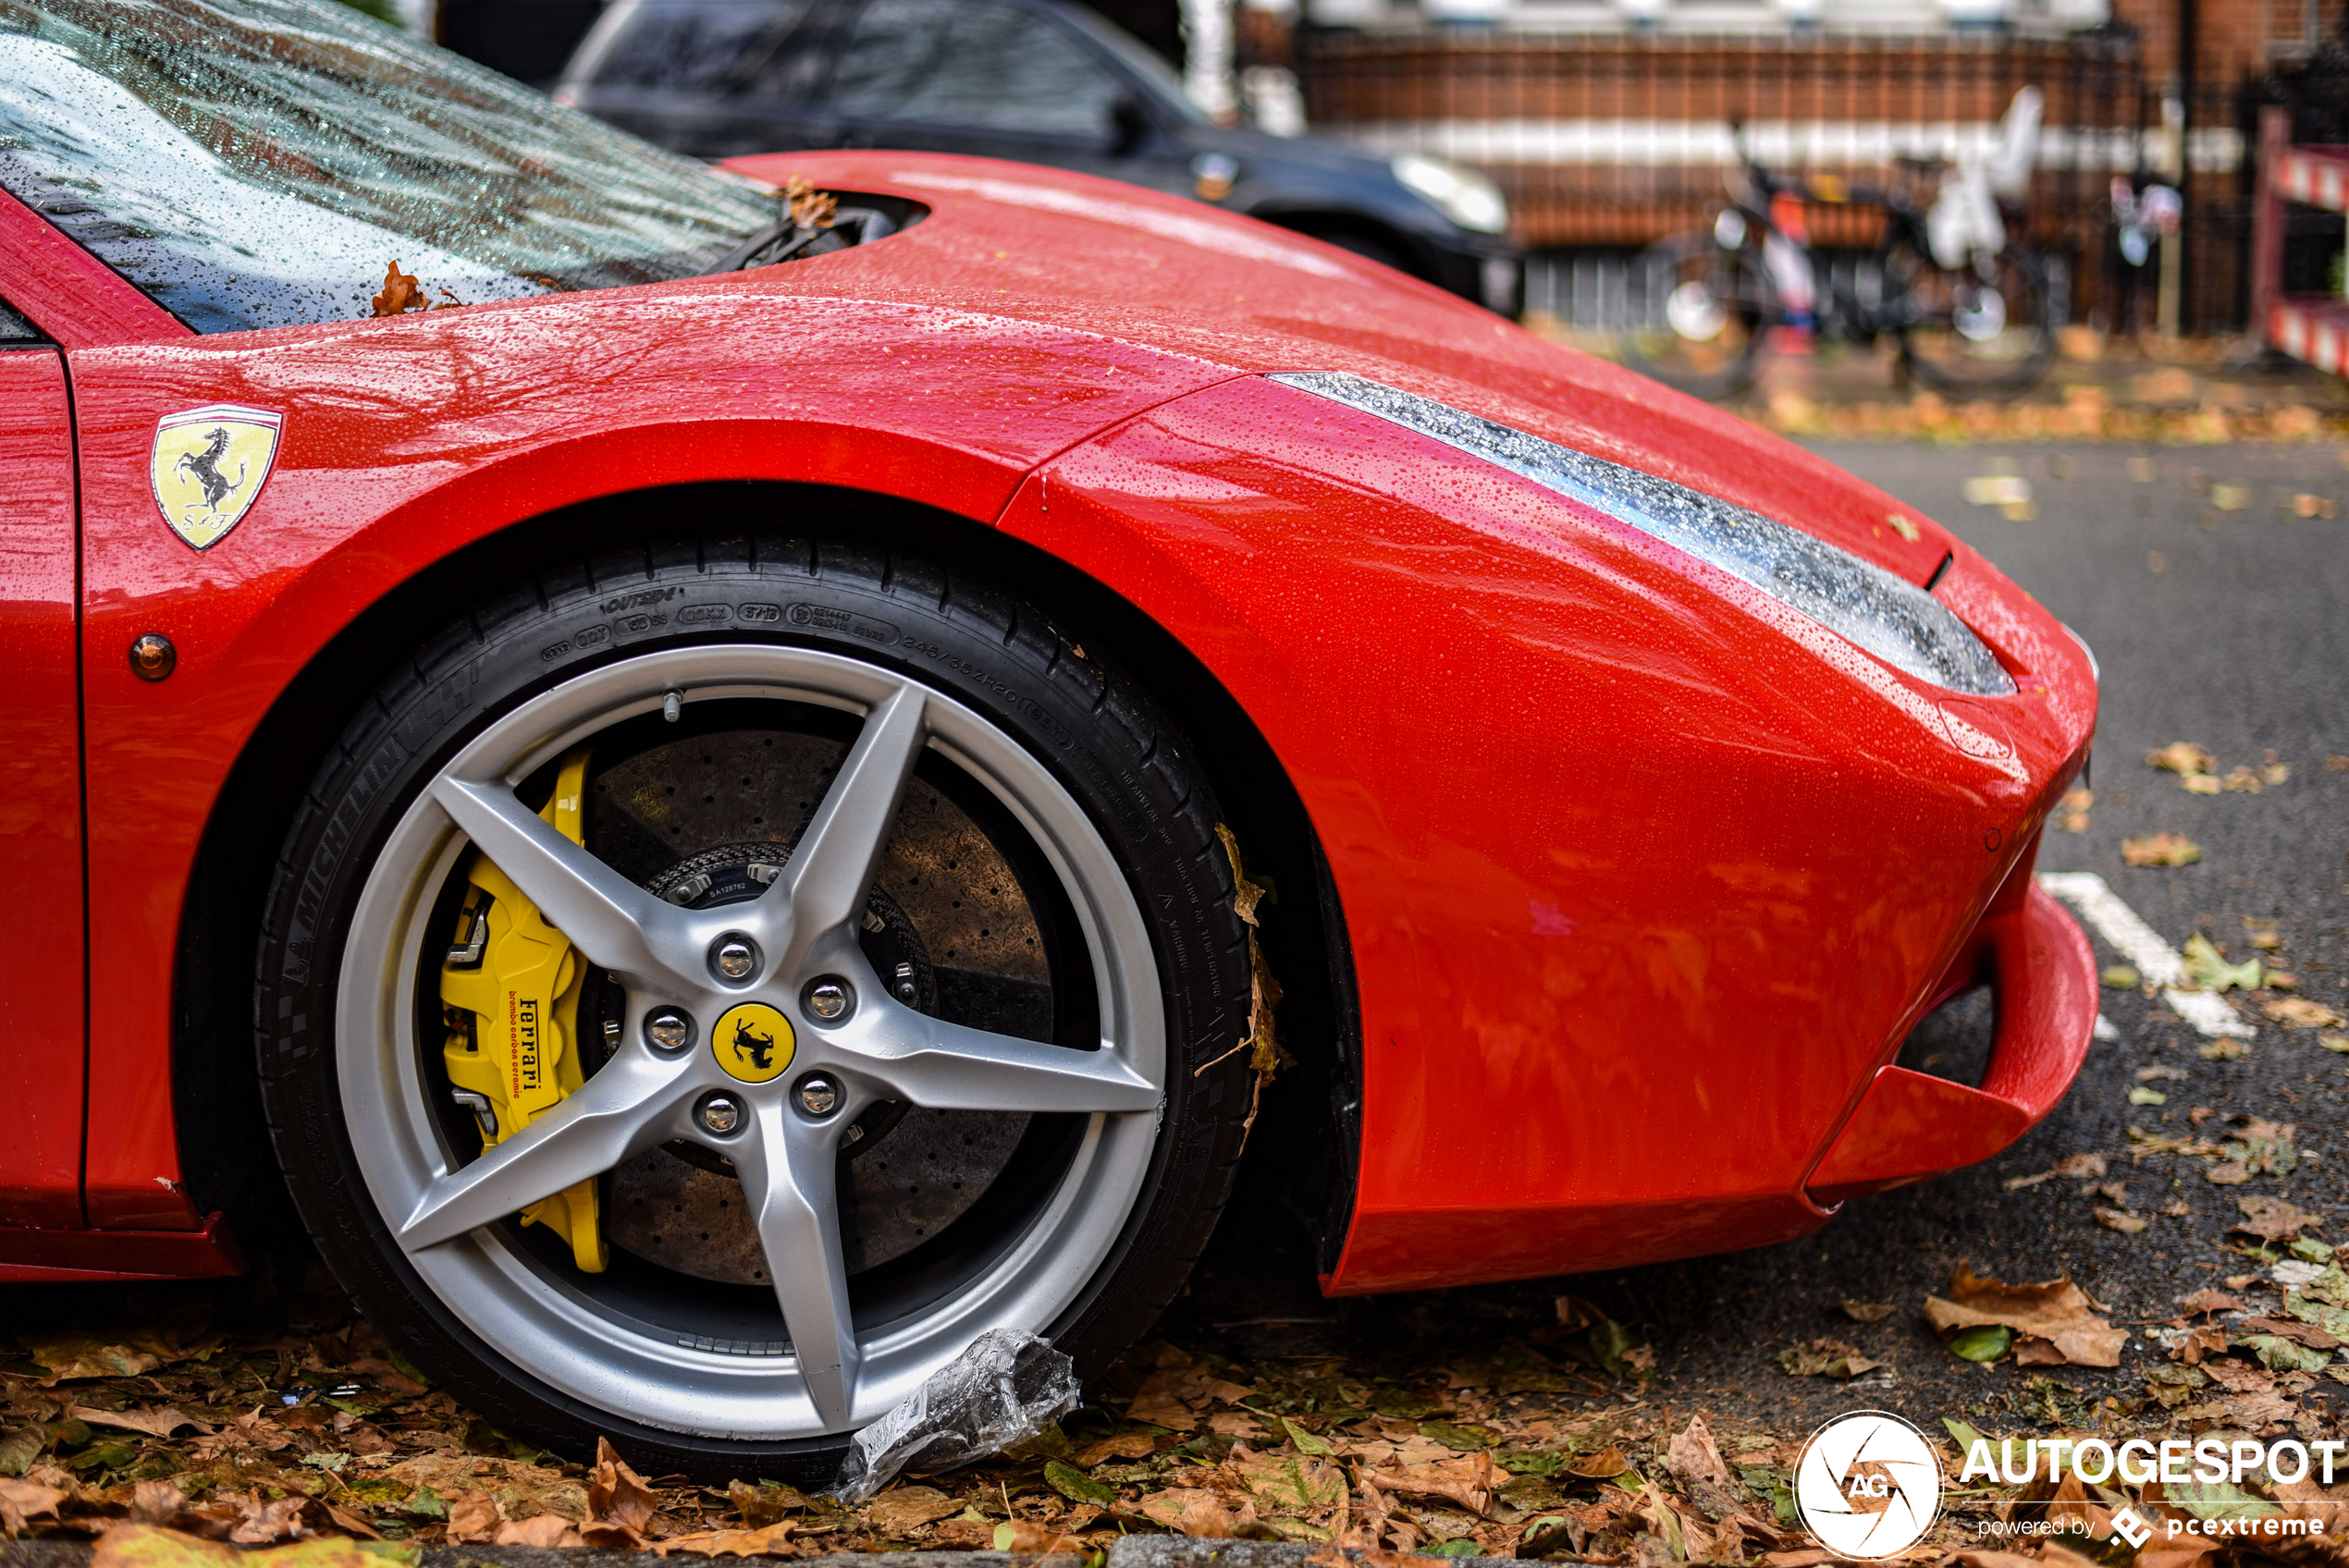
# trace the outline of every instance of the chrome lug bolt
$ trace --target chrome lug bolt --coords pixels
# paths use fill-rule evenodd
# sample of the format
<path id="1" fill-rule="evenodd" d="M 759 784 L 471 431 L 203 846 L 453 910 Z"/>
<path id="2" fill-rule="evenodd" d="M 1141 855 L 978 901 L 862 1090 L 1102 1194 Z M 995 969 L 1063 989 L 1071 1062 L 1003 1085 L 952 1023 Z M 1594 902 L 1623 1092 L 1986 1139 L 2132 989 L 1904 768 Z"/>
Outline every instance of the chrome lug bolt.
<path id="1" fill-rule="evenodd" d="M 843 1096 L 838 1083 L 826 1074 L 817 1073 L 802 1079 L 795 1089 L 795 1098 L 802 1110 L 811 1117 L 820 1119 L 829 1117 L 840 1107 Z"/>
<path id="2" fill-rule="evenodd" d="M 697 1106 L 695 1113 L 696 1121 L 705 1131 L 719 1136 L 730 1136 L 739 1130 L 745 1119 L 743 1104 L 734 1096 L 725 1093 L 717 1093 L 706 1096 Z"/>
<path id="3" fill-rule="evenodd" d="M 648 1012 L 643 1026 L 646 1042 L 658 1052 L 675 1054 L 691 1047 L 695 1036 L 695 1025 L 690 1016 L 681 1010 L 671 1007 L 661 1007 Z"/>
<path id="4" fill-rule="evenodd" d="M 731 934 L 719 938 L 710 949 L 710 962 L 713 971 L 723 979 L 737 983 L 748 980 L 756 974 L 759 962 L 757 950 L 748 938 L 738 934 Z"/>
<path id="5" fill-rule="evenodd" d="M 818 1023 L 838 1023 L 848 1017 L 855 1009 L 855 993 L 848 982 L 836 975 L 826 975 L 810 982 L 804 994 L 803 1000 L 807 1013 Z"/>

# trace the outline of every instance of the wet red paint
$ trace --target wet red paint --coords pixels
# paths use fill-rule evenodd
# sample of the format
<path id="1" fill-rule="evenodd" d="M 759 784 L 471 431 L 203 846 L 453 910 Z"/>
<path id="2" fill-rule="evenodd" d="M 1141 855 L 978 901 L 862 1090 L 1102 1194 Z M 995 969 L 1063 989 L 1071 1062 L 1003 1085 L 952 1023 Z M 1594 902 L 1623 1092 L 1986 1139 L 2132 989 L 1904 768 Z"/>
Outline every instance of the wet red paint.
<path id="1" fill-rule="evenodd" d="M 746 171 L 916 198 L 934 215 L 878 245 L 745 275 L 327 326 L 198 338 L 126 308 L 111 274 L 28 285 L 38 216 L 0 209 L 0 289 L 68 347 L 80 440 L 90 880 L 101 901 L 90 951 L 108 994 L 89 1023 L 88 1224 L 192 1232 L 171 1113 L 172 971 L 189 867 L 225 778 L 287 684 L 359 613 L 434 561 L 514 522 L 576 500 L 695 480 L 802 480 L 879 492 L 1030 540 L 1106 583 L 1190 646 L 1262 729 L 1314 818 L 1343 901 L 1362 994 L 1366 1123 L 1357 1218 L 1330 1289 L 1358 1292 L 1545 1273 L 1765 1243 L 1821 1222 L 1806 1188 L 2076 769 L 2095 721 L 2085 655 L 2043 610 L 1930 521 L 1912 542 L 1887 522 L 1897 503 L 1774 437 L 1330 248 L 1180 202 L 1057 172 L 942 157 L 843 153 L 743 162 Z M 1954 551 L 1941 595 L 1999 651 L 2023 689 L 2010 699 L 1958 698 L 1902 678 L 1780 606 L 1647 538 L 1390 424 L 1258 378 L 1290 369 L 1351 369 L 1782 517 L 1919 582 Z M 163 527 L 145 473 L 157 418 L 211 401 L 283 412 L 276 472 L 235 532 L 199 556 Z M 2093 1018 L 2094 997 L 2041 983 L 2048 1061 Z M 160 684 L 133 678 L 123 650 L 148 631 L 174 639 L 179 669 Z M 1949 1146 L 1993 1152 L 1954 1125 Z"/>

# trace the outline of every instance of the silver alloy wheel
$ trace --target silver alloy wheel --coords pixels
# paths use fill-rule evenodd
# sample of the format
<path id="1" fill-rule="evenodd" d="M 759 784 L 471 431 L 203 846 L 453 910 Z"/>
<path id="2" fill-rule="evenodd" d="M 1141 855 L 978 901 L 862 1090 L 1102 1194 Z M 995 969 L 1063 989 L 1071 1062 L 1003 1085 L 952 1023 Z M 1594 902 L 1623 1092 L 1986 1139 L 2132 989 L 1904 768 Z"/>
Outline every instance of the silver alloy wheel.
<path id="1" fill-rule="evenodd" d="M 444 767 L 395 826 L 358 899 L 341 964 L 335 1035 L 340 1098 L 355 1158 L 383 1222 L 430 1290 L 495 1352 L 561 1393 L 653 1427 L 749 1440 L 818 1437 L 869 1422 L 989 1328 L 1039 1331 L 1071 1305 L 1111 1253 L 1143 1186 L 1155 1142 L 1166 1054 L 1162 999 L 1148 927 L 1113 855 L 1068 791 L 1015 740 L 950 697 L 894 673 L 818 651 L 756 644 L 716 644 L 643 655 L 576 677 L 501 717 Z M 862 729 L 779 877 L 756 899 L 696 912 L 655 898 L 557 833 L 513 792 L 530 774 L 609 726 L 663 709 L 673 694 L 684 704 L 744 697 L 811 704 L 864 715 Z M 1085 1052 L 969 1028 L 902 1007 L 873 974 L 853 934 L 908 780 L 927 747 L 979 780 L 1030 836 L 1073 904 L 1101 1000 L 1101 1048 Z M 586 957 L 625 986 L 627 1022 L 612 1058 L 560 1105 L 491 1151 L 465 1161 L 448 1146 L 423 1068 L 417 1001 L 434 903 L 469 843 L 477 846 Z M 883 1098 L 941 1109 L 1085 1113 L 1083 1138 L 1039 1212 L 959 1289 L 891 1322 L 854 1324 L 832 1187 L 839 1141 L 859 1111 Z M 790 1343 L 680 1335 L 608 1306 L 518 1245 L 498 1222 L 536 1200 L 677 1137 L 724 1148 L 754 1211 Z M 724 1073 L 708 1046 L 665 1057 L 644 1043 L 646 1014 L 674 1005 L 707 1023 L 747 999 L 781 1010 L 798 1036 L 792 1072 L 760 1084 Z M 848 976 L 859 999 L 852 1013 L 828 1024 L 807 1009 L 802 993 L 818 975 Z M 746 1125 L 720 1145 L 693 1117 L 702 1096 L 721 1088 L 746 1105 Z M 713 941 L 738 932 L 765 956 L 747 983 L 727 982 L 708 962 Z M 842 1087 L 842 1104 L 818 1120 L 792 1104 L 793 1085 L 818 1070 Z"/>

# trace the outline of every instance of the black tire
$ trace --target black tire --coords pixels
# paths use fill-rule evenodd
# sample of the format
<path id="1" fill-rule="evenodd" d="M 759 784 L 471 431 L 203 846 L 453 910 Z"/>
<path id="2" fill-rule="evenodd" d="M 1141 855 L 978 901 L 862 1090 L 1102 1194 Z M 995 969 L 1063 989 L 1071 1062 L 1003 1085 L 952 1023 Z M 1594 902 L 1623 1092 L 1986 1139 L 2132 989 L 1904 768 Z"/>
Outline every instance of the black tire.
<path id="1" fill-rule="evenodd" d="M 547 571 L 436 637 L 356 713 L 297 813 L 277 865 L 259 951 L 256 1021 L 262 1084 L 272 1137 L 294 1200 L 325 1260 L 370 1320 L 423 1371 L 506 1433 L 581 1460 L 607 1435 L 639 1470 L 714 1479 L 753 1475 L 818 1484 L 836 1474 L 843 1436 L 743 1442 L 660 1429 L 564 1394 L 528 1375 L 458 1319 L 395 1242 L 353 1158 L 332 1039 L 338 980 L 355 900 L 393 825 L 448 758 L 501 712 L 584 672 L 662 647 L 755 641 L 818 649 L 916 677 L 981 715 L 1050 767 L 1108 843 L 1150 926 L 1167 1024 L 1166 1096 L 1144 1183 L 1111 1254 L 1078 1299 L 1043 1331 L 1090 1378 L 1147 1331 L 1205 1244 L 1230 1191 L 1252 1096 L 1247 1052 L 1232 1050 L 1249 1028 L 1250 965 L 1211 794 L 1177 736 L 1134 685 L 1079 651 L 1033 606 L 920 562 L 871 550 L 761 539 L 656 547 Z"/>
<path id="2" fill-rule="evenodd" d="M 1888 312 L 1894 319 L 1903 370 L 1917 382 L 1938 391 L 1963 396 L 2011 396 L 2040 381 L 2056 352 L 2049 288 L 2044 263 L 2035 252 L 2013 243 L 1983 263 L 1949 271 L 1937 264 L 1914 237 L 1896 234 L 1880 259 Z M 1986 307 L 1997 310 L 1995 325 L 1986 321 Z"/>
<path id="3" fill-rule="evenodd" d="M 1743 242 L 1732 248 L 1719 244 L 1711 229 L 1670 237 L 1640 253 L 1627 280 L 1628 304 L 1636 314 L 1618 337 L 1622 363 L 1675 388 L 1709 400 L 1734 397 L 1753 386 L 1765 336 L 1782 318 L 1779 298 L 1758 238 L 1749 230 Z"/>

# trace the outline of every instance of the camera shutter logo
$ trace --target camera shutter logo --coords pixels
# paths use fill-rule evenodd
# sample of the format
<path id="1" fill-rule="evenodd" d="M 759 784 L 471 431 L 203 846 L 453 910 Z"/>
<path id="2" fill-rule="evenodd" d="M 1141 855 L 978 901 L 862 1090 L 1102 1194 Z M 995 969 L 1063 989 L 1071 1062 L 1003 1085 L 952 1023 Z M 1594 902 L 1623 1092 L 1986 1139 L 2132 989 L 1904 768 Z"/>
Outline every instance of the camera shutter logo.
<path id="1" fill-rule="evenodd" d="M 1804 1445 L 1797 1464 L 1792 1489 L 1802 1522 L 1822 1547 L 1840 1557 L 1863 1562 L 1895 1556 L 1922 1537 L 1938 1514 L 1941 1480 L 1939 1465 L 1928 1441 L 1915 1427 L 1895 1415 L 1861 1411 L 1835 1418 L 1815 1431 Z"/>

